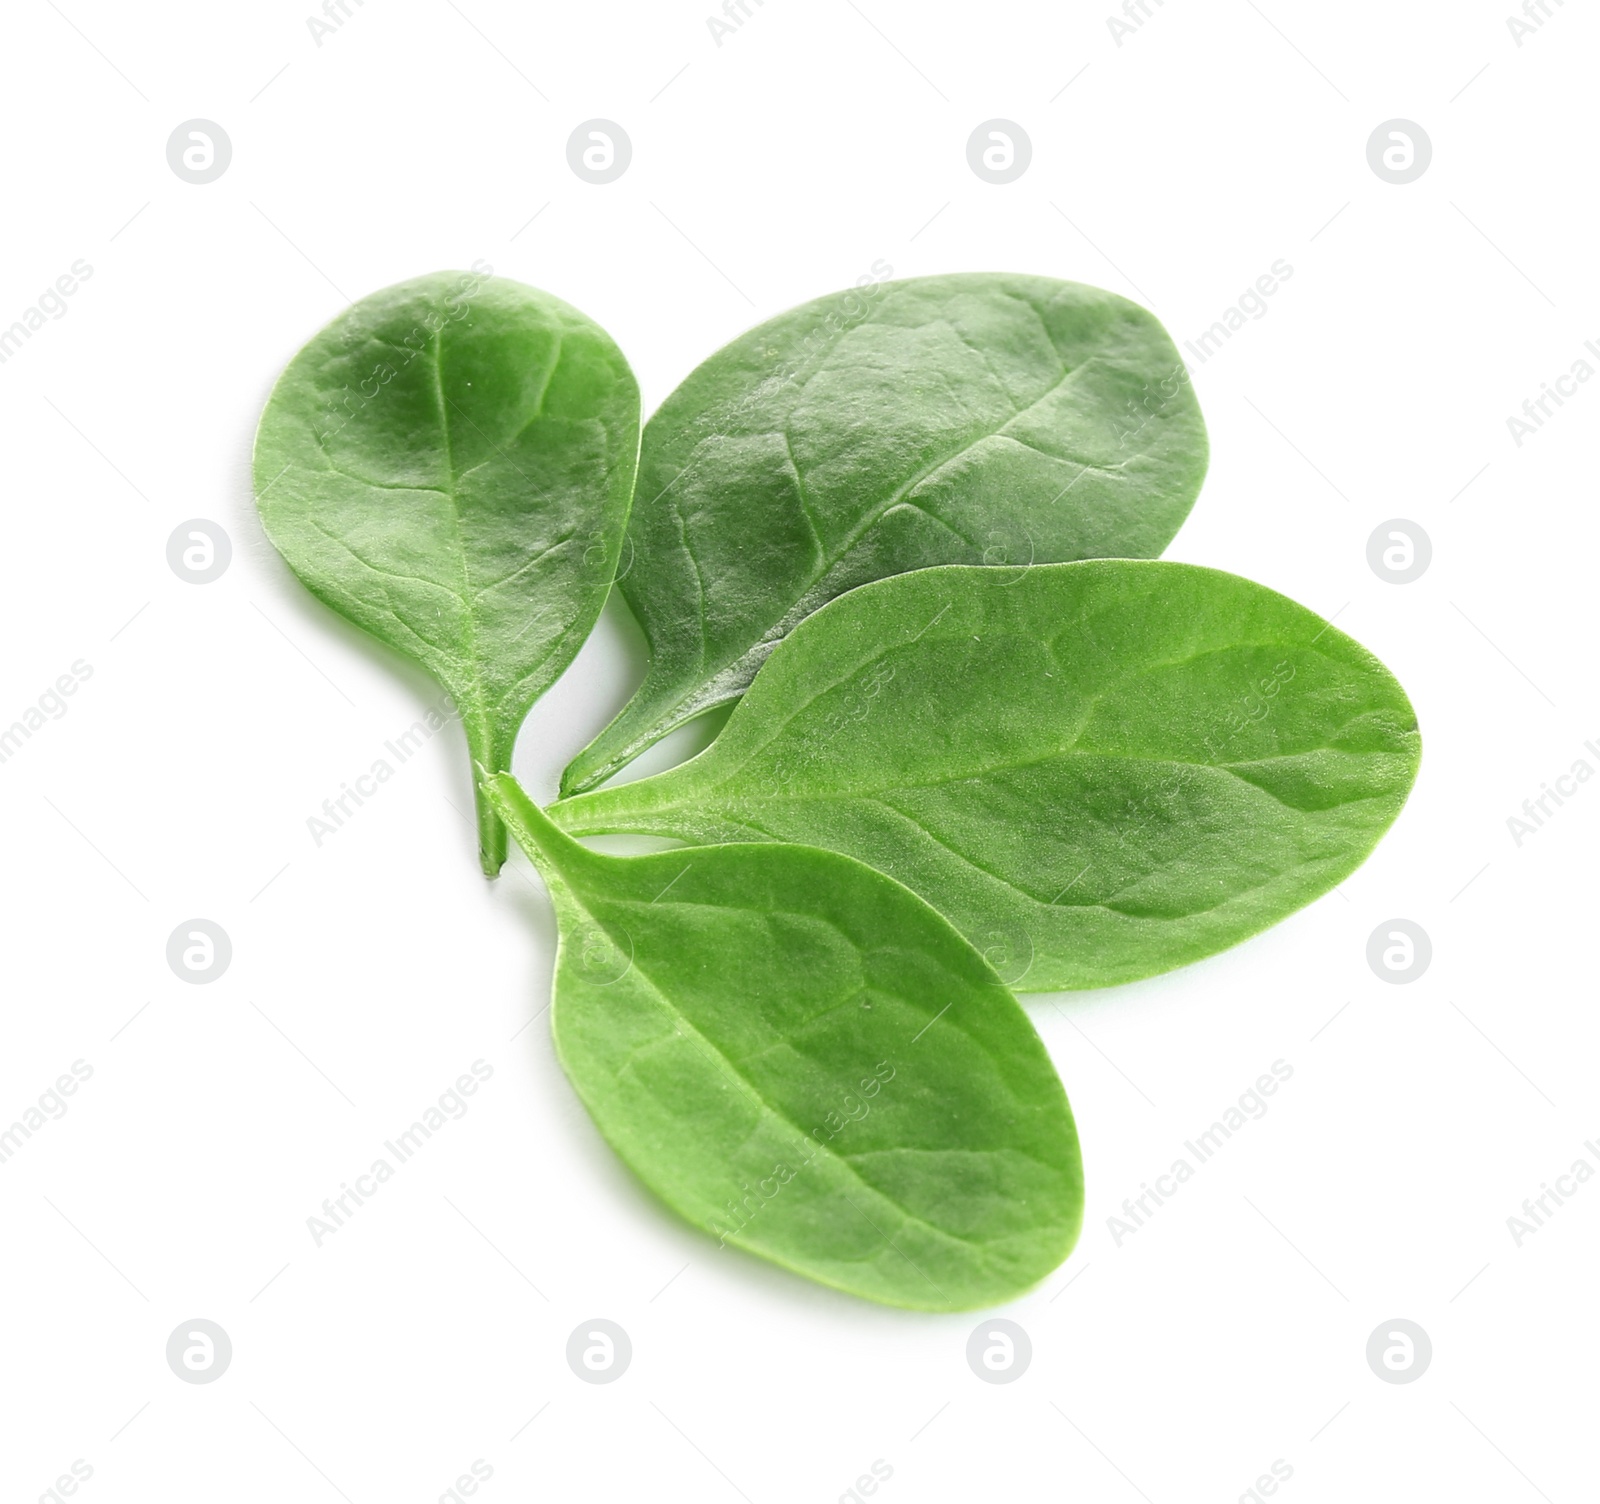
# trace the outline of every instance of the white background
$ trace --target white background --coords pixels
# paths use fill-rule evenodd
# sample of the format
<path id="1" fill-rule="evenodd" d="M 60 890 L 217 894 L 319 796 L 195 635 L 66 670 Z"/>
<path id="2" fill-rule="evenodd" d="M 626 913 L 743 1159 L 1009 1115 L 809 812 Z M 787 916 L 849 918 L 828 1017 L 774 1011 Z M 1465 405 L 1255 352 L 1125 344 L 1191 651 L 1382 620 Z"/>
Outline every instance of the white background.
<path id="1" fill-rule="evenodd" d="M 702 0 L 535 8 L 491 0 L 371 0 L 317 47 L 301 0 L 243 5 L 17 0 L 6 8 L 4 325 L 82 257 L 94 275 L 0 370 L 5 526 L 0 723 L 8 724 L 79 658 L 94 676 L 0 771 L 5 969 L 0 1125 L 82 1058 L 94 1076 L 0 1171 L 0 1486 L 31 1501 L 82 1458 L 88 1499 L 435 1501 L 480 1458 L 486 1497 L 833 1502 L 880 1458 L 886 1499 L 1238 1500 L 1280 1458 L 1290 1501 L 1593 1499 L 1598 1185 L 1587 1184 L 1519 1248 L 1506 1219 L 1599 1139 L 1591 860 L 1600 784 L 1589 783 L 1518 847 L 1506 821 L 1600 739 L 1594 672 L 1594 383 L 1518 448 L 1505 420 L 1600 339 L 1594 294 L 1594 12 L 1569 3 L 1517 47 L 1500 4 L 1169 0 L 1118 47 L 1098 4 L 931 7 L 908 0 L 767 0 L 718 48 Z M 1294 275 L 1196 377 L 1214 452 L 1206 488 L 1168 555 L 1244 573 L 1336 619 L 1394 669 L 1417 705 L 1426 746 L 1420 783 L 1392 833 L 1346 887 L 1234 952 L 1141 985 L 1029 1002 L 1075 1104 L 1090 1189 L 1082 1243 L 1054 1278 L 1003 1313 L 1032 1335 L 1032 1367 L 1011 1385 L 979 1383 L 963 1356 L 975 1320 L 882 1310 L 716 1247 L 660 1210 L 607 1152 L 554 1062 L 545 1021 L 553 921 L 525 866 L 489 886 L 477 872 L 460 735 L 439 736 L 320 850 L 305 822 L 441 692 L 312 601 L 263 541 L 247 486 L 251 433 L 275 373 L 350 297 L 480 257 L 585 309 L 630 355 L 650 410 L 701 358 L 750 324 L 889 263 L 897 276 L 997 268 L 1093 282 L 1147 302 L 1181 341 L 1194 338 L 1280 257 Z M 523 732 L 516 769 L 539 797 L 639 679 L 639 636 L 617 605 Z M 305 1221 L 476 1058 L 495 1074 L 449 1128 L 319 1248 Z M 1277 1058 L 1294 1068 L 1270 1107 L 1120 1248 L 1106 1221 Z M 633 1366 L 611 1386 L 580 1384 L 563 1358 L 569 1332 L 596 1316 L 628 1330 Z M 215 1384 L 180 1384 L 163 1358 L 169 1331 L 200 1316 L 231 1334 L 233 1364 Z M 195 915 L 225 927 L 235 956 L 220 981 L 191 987 L 166 966 L 167 935 Z M 566 138 L 591 116 L 622 123 L 635 153 L 621 180 L 596 188 L 567 168 Z M 968 169 L 966 138 L 991 116 L 1020 122 L 1034 144 L 1030 170 L 999 188 Z M 1364 1358 L 1369 1333 L 1398 1316 L 1428 1331 L 1433 1363 L 1414 1384 L 1380 1383 Z M 1409 986 L 1382 982 L 1364 959 L 1369 934 L 1398 915 L 1428 931 L 1433 964 Z M 1435 151 L 1425 176 L 1395 187 L 1368 168 L 1367 137 L 1394 116 L 1421 123 Z M 1420 523 L 1434 549 L 1422 579 L 1396 587 L 1368 567 L 1367 537 L 1391 517 Z M 198 516 L 232 535 L 229 572 L 197 587 L 167 567 L 168 534 Z M 166 139 L 193 116 L 224 126 L 233 164 L 205 187 L 168 169 Z"/>

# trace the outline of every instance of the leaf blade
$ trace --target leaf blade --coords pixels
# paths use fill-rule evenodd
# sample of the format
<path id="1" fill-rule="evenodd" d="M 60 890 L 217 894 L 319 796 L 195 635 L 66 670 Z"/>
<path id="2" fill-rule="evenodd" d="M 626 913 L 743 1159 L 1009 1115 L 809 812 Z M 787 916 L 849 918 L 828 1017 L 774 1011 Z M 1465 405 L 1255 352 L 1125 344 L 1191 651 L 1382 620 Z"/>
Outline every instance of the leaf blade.
<path id="1" fill-rule="evenodd" d="M 278 379 L 258 427 L 253 465 L 258 508 L 267 536 L 307 587 L 333 609 L 429 670 L 449 690 L 462 719 L 473 761 L 492 770 L 508 766 L 512 743 L 528 708 L 570 662 L 599 614 L 620 552 L 637 457 L 638 388 L 622 354 L 599 326 L 554 297 L 503 279 L 439 272 L 382 290 L 354 304 L 304 346 Z M 479 800 L 485 870 L 497 870 L 504 851 L 504 829 Z"/>
<path id="2" fill-rule="evenodd" d="M 632 830 L 691 841 L 782 839 L 842 850 L 904 882 L 945 913 L 1019 991 L 1115 985 L 1190 963 L 1252 936 L 1329 890 L 1365 859 L 1406 800 L 1421 754 L 1413 709 L 1391 674 L 1360 646 L 1312 613 L 1272 591 L 1216 570 L 1150 561 L 1088 561 L 1036 567 L 1008 583 L 1001 572 L 951 566 L 878 582 L 838 599 L 790 634 L 707 751 L 666 773 L 554 804 L 550 816 L 572 833 Z"/>
<path id="3" fill-rule="evenodd" d="M 1189 511 L 1207 465 L 1205 429 L 1182 363 L 1161 325 L 1141 307 L 1094 288 L 1021 276 L 960 275 L 917 279 L 821 298 L 758 326 L 709 358 L 665 401 L 645 429 L 637 502 L 630 529 L 634 563 L 619 583 L 652 648 L 648 678 L 618 717 L 566 770 L 563 795 L 592 788 L 673 726 L 742 693 L 773 647 L 796 623 L 845 590 L 893 573 L 948 563 L 1022 564 L 1099 556 L 1159 554 Z M 760 510 L 754 535 L 747 524 L 752 505 Z"/>
<path id="4" fill-rule="evenodd" d="M 1081 1224 L 1081 1163 L 1067 1099 L 1030 1021 L 979 956 L 918 898 L 857 862 L 821 851 L 772 844 L 635 858 L 601 857 L 563 840 L 503 777 L 490 790 L 549 882 L 562 929 L 551 1022 L 562 1064 L 607 1140 L 656 1195 L 712 1235 L 835 1288 L 909 1309 L 964 1310 L 1009 1298 L 1038 1281 L 1068 1254 Z"/>

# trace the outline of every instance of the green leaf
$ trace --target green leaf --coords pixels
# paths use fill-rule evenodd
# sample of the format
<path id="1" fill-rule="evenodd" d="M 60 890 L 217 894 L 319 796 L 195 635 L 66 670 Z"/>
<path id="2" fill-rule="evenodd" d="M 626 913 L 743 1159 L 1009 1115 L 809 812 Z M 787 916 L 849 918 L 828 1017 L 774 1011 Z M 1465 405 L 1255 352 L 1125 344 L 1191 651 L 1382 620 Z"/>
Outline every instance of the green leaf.
<path id="1" fill-rule="evenodd" d="M 1164 329 L 1146 309 L 1099 289 L 1044 278 L 988 274 L 928 277 L 841 292 L 803 305 L 748 332 L 698 366 L 645 426 L 628 558 L 619 585 L 648 639 L 651 658 L 646 680 L 620 714 L 565 771 L 562 794 L 593 788 L 674 727 L 743 693 L 769 652 L 796 623 L 845 590 L 900 572 L 944 564 L 1019 565 L 1097 557 L 1154 557 L 1167 545 L 1191 507 L 1208 463 L 1206 433 L 1184 366 Z"/>
<path id="2" fill-rule="evenodd" d="M 540 869 L 552 896 L 560 932 L 551 1016 L 558 1055 L 581 1098 L 615 1151 L 659 1198 L 705 1232 L 823 1283 L 886 1304 L 925 1310 L 963 1310 L 1005 1301 L 1033 1285 L 1067 1257 L 1081 1225 L 1083 1172 L 1067 1097 L 1031 1022 L 988 965 L 937 913 L 901 886 L 846 857 L 803 847 L 757 843 L 629 858 L 596 855 L 557 831 L 507 774 L 487 784 L 497 808 Z"/>
<path id="3" fill-rule="evenodd" d="M 550 816 L 570 833 L 649 832 L 696 842 L 769 838 L 813 844 L 852 855 L 914 889 L 949 918 L 1019 991 L 1098 987 L 1149 976 L 1217 952 L 1277 922 L 1349 876 L 1395 819 L 1414 781 L 1421 749 L 1414 712 L 1398 682 L 1368 651 L 1313 613 L 1261 585 L 1219 571 L 1176 563 L 1119 560 L 1053 565 L 1015 572 L 954 566 L 899 576 L 844 595 L 800 625 L 770 659 L 716 740 L 699 756 L 662 774 L 553 805 Z"/>
<path id="4" fill-rule="evenodd" d="M 258 430 L 253 462 L 257 502 L 266 534 L 306 586 L 330 607 L 429 670 L 453 696 L 474 762 L 492 771 L 509 767 L 515 735 L 529 708 L 569 664 L 592 627 L 609 590 L 624 536 L 637 455 L 639 406 L 634 375 L 610 336 L 576 309 L 536 289 L 474 273 L 437 273 L 382 290 L 356 303 L 315 336 L 292 360 L 273 389 Z M 505 830 L 478 793 L 478 824 L 484 871 L 496 874 L 505 856 Z"/>

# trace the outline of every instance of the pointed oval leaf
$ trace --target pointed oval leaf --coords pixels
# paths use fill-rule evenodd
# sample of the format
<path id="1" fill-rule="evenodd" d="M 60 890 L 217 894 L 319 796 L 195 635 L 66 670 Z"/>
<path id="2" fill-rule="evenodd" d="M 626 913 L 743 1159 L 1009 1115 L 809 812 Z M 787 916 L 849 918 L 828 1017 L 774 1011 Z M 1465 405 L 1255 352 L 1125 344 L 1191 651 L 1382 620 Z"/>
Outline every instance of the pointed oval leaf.
<path id="1" fill-rule="evenodd" d="M 580 312 L 537 289 L 476 273 L 435 273 L 382 290 L 353 305 L 314 337 L 289 363 L 271 394 L 257 433 L 253 468 L 258 507 L 267 536 L 307 587 L 329 606 L 433 673 L 454 697 L 474 761 L 492 770 L 507 768 L 516 733 L 529 707 L 570 662 L 590 630 L 608 592 L 624 534 L 638 452 L 638 386 L 611 337 Z M 504 829 L 479 799 L 479 826 L 485 870 L 496 872 L 504 855 Z"/>
<path id="2" fill-rule="evenodd" d="M 566 770 L 562 794 L 591 789 L 676 725 L 741 694 L 774 646 L 796 623 L 845 590 L 903 571 L 954 563 L 1012 566 L 1096 557 L 1154 557 L 1167 545 L 1191 507 L 1208 463 L 1205 429 L 1184 365 L 1162 325 L 1145 309 L 1100 289 L 1045 278 L 987 274 L 927 277 L 838 293 L 798 307 L 751 330 L 704 362 L 672 393 L 646 426 L 621 588 L 647 637 L 651 656 L 646 680 L 617 718 Z"/>
<path id="3" fill-rule="evenodd" d="M 1082 1222 L 1082 1174 L 1075 1128 L 1064 1091 L 1032 1023 L 981 956 L 920 898 L 855 861 L 829 852 L 780 844 L 741 845 L 634 858 L 601 857 L 561 835 L 505 774 L 488 785 L 499 810 L 547 879 L 560 929 L 551 1021 L 563 1066 L 607 1141 L 646 1185 L 697 1228 L 827 1285 L 890 1305 L 940 1311 L 992 1305 L 1022 1293 L 1068 1255 Z"/>
<path id="4" fill-rule="evenodd" d="M 1318 616 L 1269 589 L 1220 571 L 1177 563 L 1117 560 L 1042 566 L 1008 579 L 1003 571 L 950 567 L 897 576 L 843 596 L 799 626 L 772 656 L 714 743 L 696 758 L 659 775 L 552 805 L 550 816 L 570 833 L 649 832 L 696 842 L 766 838 L 814 844 L 853 855 L 919 892 L 978 946 L 1017 991 L 1097 987 L 1143 978 L 1215 953 L 1264 929 L 1334 887 L 1362 862 L 1397 815 L 1415 779 L 1421 750 L 1415 715 L 1399 683 L 1368 651 Z"/>

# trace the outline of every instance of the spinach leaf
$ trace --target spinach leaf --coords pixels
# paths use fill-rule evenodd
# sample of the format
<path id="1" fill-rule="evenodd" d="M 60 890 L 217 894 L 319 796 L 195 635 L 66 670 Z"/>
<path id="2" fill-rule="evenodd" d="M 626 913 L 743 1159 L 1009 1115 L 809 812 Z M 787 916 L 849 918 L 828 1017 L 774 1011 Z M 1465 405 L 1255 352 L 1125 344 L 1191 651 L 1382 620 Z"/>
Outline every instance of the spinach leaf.
<path id="1" fill-rule="evenodd" d="M 1098 987 L 1149 976 L 1212 954 L 1266 928 L 1335 886 L 1361 863 L 1396 816 L 1414 780 L 1421 750 L 1414 712 L 1398 682 L 1367 651 L 1316 615 L 1271 590 L 1219 571 L 1176 563 L 1116 560 L 1044 566 L 1017 573 L 955 566 L 897 576 L 839 598 L 796 628 L 772 656 L 715 741 L 701 755 L 665 773 L 556 804 L 549 813 L 569 833 L 652 832 L 695 842 L 770 838 L 813 844 L 853 855 L 920 893 L 990 957 L 1016 990 Z"/>
<path id="2" fill-rule="evenodd" d="M 924 1310 L 959 1310 L 1003 1302 L 1034 1284 L 1067 1256 L 1081 1226 L 1082 1174 L 1075 1128 L 1061 1083 L 1027 1016 L 979 954 L 927 905 L 901 886 L 843 855 L 783 844 L 733 845 L 631 858 L 596 855 L 556 830 L 508 774 L 489 778 L 488 794 L 546 879 L 560 928 L 551 1018 L 559 1058 L 603 1135 L 645 1184 L 687 1220 L 717 1237 L 823 1283 L 882 1303 Z"/>
<path id="3" fill-rule="evenodd" d="M 290 362 L 271 393 L 256 436 L 254 474 L 258 507 L 266 534 L 306 586 L 328 605 L 433 673 L 454 697 L 474 762 L 492 770 L 508 768 L 515 735 L 528 709 L 568 665 L 590 630 L 608 593 L 624 535 L 638 451 L 638 389 L 628 364 L 607 334 L 577 310 L 538 290 L 482 274 L 437 273 L 382 290 L 353 305 L 313 338 Z M 484 870 L 496 874 L 505 856 L 505 831 L 479 793 L 477 822 Z"/>
<path id="4" fill-rule="evenodd" d="M 1160 554 L 1190 510 L 1207 465 L 1207 437 L 1185 369 L 1166 331 L 1147 310 L 1100 289 L 1036 277 L 984 274 L 920 278 L 831 294 L 763 323 L 709 358 L 672 393 L 646 426 L 621 589 L 643 629 L 652 655 L 646 680 L 620 714 L 565 771 L 562 794 L 592 789 L 675 726 L 742 694 L 771 649 L 801 620 L 844 590 L 903 571 L 951 563 L 1004 565 Z"/>

